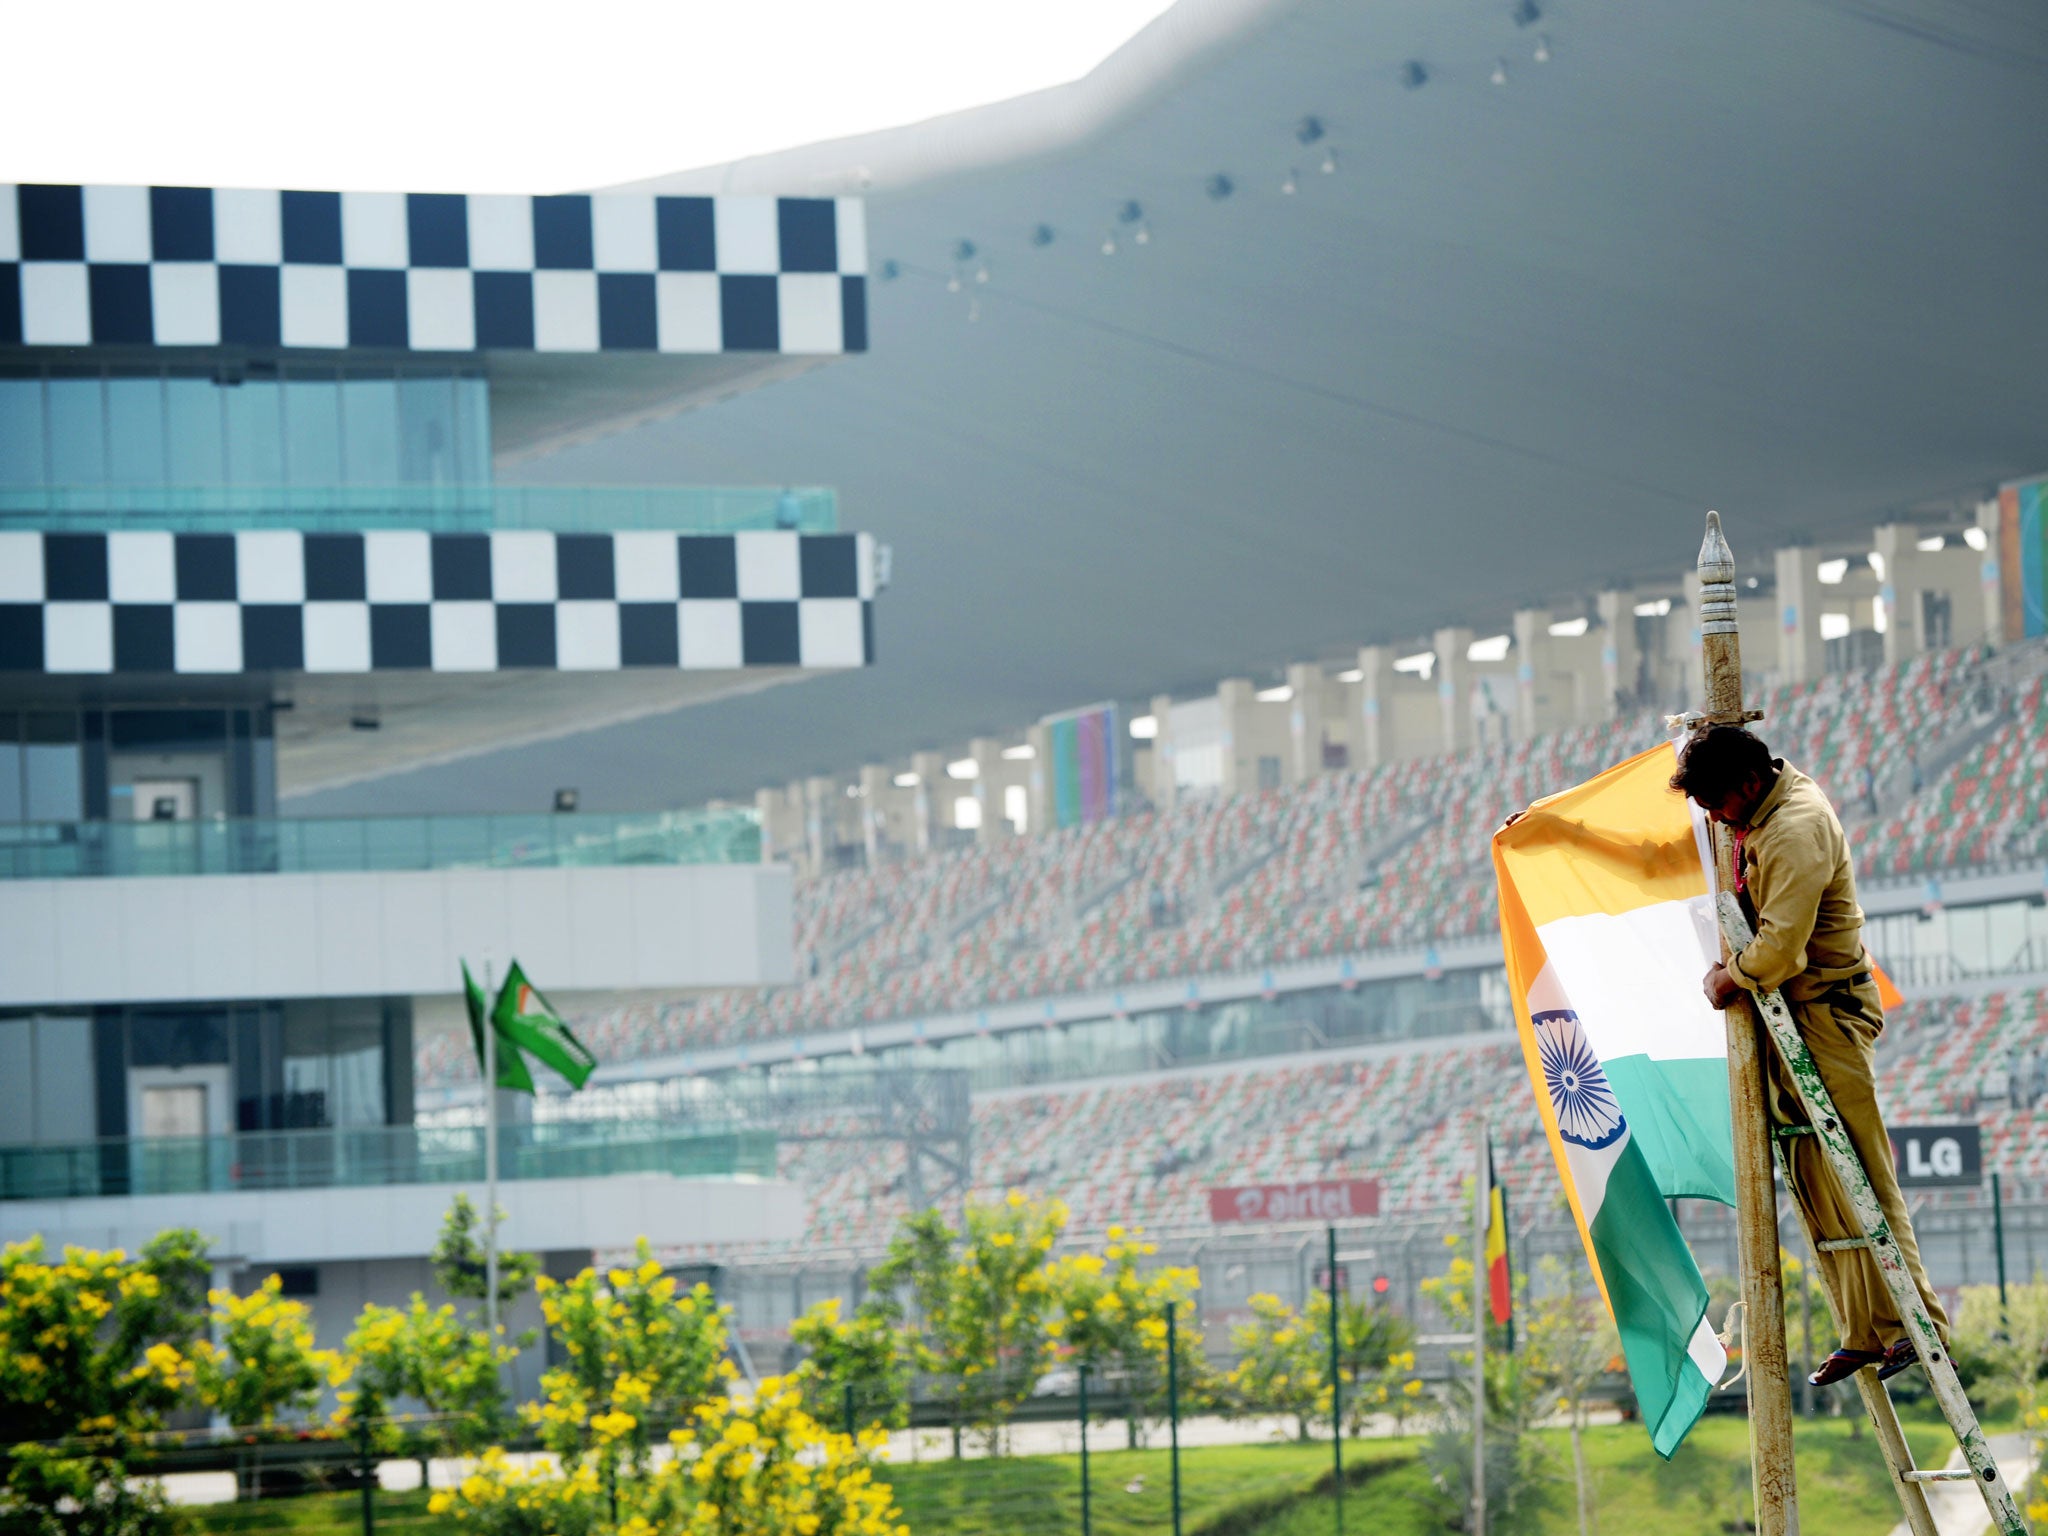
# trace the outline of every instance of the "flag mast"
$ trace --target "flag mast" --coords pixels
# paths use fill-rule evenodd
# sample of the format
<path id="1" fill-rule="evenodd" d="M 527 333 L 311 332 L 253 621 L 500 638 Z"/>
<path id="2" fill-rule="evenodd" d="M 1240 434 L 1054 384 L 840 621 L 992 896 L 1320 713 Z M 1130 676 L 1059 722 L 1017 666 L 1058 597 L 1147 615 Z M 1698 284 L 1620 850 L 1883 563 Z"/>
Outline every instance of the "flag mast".
<path id="1" fill-rule="evenodd" d="M 1725 1012 L 1743 1313 L 1742 1348 L 1746 1372 L 1756 1526 L 1759 1536 L 1796 1536 L 1799 1531 L 1778 1226 L 1764 1083 L 1764 1058 L 1758 1019 L 1746 994 Z M 1733 553 L 1723 534 L 1718 513 L 1709 510 L 1697 565 L 1705 705 L 1705 715 L 1688 722 L 1699 728 L 1718 723 L 1739 724 L 1760 716 L 1745 709 Z M 1731 830 L 1716 823 L 1712 830 L 1717 886 L 1732 890 L 1736 874 Z M 1724 935 L 1722 959 L 1729 958 Z"/>
<path id="2" fill-rule="evenodd" d="M 1486 1469 L 1484 1447 L 1484 1422 L 1486 1402 L 1485 1352 L 1488 1314 L 1486 1250 L 1491 1208 L 1489 1143 L 1486 1121 L 1482 1114 L 1476 1121 L 1475 1204 L 1472 1306 L 1474 1330 L 1472 1536 L 1487 1536 Z"/>
<path id="3" fill-rule="evenodd" d="M 498 1318 L 497 1199 L 498 1163 L 497 1107 L 497 1027 L 493 1009 L 484 1022 L 485 1175 L 486 1187 L 484 1222 L 486 1296 L 485 1301 L 487 1329 L 494 1352 L 497 1345 Z M 495 980 L 494 957 L 487 954 L 484 961 L 484 996 L 488 999 L 494 996 Z"/>

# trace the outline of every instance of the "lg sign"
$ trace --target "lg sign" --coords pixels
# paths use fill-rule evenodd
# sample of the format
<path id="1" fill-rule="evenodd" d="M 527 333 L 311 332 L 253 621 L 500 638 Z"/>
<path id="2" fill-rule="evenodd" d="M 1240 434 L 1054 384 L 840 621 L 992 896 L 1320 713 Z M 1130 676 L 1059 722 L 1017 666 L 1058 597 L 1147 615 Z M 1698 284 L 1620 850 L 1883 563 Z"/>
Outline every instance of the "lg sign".
<path id="1" fill-rule="evenodd" d="M 1973 1123 L 1892 1127 L 1890 1133 L 1900 1185 L 1907 1187 L 1938 1187 L 1977 1186 L 1983 1179 L 1980 1128 Z"/>

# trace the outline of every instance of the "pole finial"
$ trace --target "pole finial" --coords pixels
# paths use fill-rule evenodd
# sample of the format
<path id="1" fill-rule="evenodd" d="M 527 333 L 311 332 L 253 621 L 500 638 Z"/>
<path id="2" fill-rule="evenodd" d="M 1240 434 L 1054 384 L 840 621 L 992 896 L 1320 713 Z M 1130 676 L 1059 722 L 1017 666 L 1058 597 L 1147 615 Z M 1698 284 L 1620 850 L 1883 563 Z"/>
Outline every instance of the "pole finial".
<path id="1" fill-rule="evenodd" d="M 1729 584 L 1735 579 L 1734 556 L 1723 532 L 1718 512 L 1711 510 L 1706 513 L 1706 529 L 1697 564 L 1697 571 L 1702 582 Z"/>

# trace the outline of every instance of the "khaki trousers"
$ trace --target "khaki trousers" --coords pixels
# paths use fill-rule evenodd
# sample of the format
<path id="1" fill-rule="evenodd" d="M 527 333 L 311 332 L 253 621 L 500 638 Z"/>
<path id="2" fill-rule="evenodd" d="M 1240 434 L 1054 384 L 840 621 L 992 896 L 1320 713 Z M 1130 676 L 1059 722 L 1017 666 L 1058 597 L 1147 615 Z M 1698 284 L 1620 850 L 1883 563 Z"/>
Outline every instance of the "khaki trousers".
<path id="1" fill-rule="evenodd" d="M 1813 999 L 1788 1003 L 1862 1164 L 1926 1309 L 1946 1344 L 1949 1322 L 1924 1269 L 1876 1099 L 1874 1048 L 1884 1023 L 1875 983 L 1868 978 L 1837 984 Z M 1874 1257 L 1866 1249 L 1816 1254 L 1843 1314 L 1843 1348 L 1876 1352 L 1905 1336 L 1904 1326 Z M 1859 1236 L 1851 1206 L 1829 1166 L 1817 1136 L 1782 1138 L 1793 1193 L 1817 1239 L 1835 1239 Z M 1788 1070 L 1774 1047 L 1768 1051 L 1772 1081 L 1769 1095 L 1773 1121 L 1779 1125 L 1806 1124 L 1809 1120 Z"/>

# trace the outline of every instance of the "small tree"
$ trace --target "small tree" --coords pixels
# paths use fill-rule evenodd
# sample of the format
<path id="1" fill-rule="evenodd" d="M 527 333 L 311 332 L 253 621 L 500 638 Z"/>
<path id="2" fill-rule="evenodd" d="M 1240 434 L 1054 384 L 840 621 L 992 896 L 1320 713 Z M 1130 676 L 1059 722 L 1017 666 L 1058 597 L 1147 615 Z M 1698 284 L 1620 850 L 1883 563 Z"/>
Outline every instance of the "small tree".
<path id="1" fill-rule="evenodd" d="M 1051 1358 L 1045 1261 L 1067 1223 L 1067 1209 L 1061 1201 L 1032 1202 L 1013 1190 L 1001 1205 L 969 1204 L 962 1231 L 955 1232 L 935 1209 L 907 1218 L 871 1279 L 891 1307 L 900 1305 L 893 1292 L 908 1291 L 918 1311 L 912 1357 L 920 1370 L 936 1374 L 945 1384 L 956 1437 L 966 1425 L 981 1429 L 991 1455 L 1001 1451 L 1001 1428 L 1034 1388 Z"/>
<path id="2" fill-rule="evenodd" d="M 458 1192 L 444 1217 L 430 1260 L 437 1283 L 446 1295 L 460 1299 L 484 1300 L 488 1278 L 487 1256 L 480 1215 L 466 1194 Z M 500 1319 L 519 1297 L 527 1293 L 540 1271 L 540 1260 L 534 1253 L 502 1250 L 498 1252 L 497 1302 Z M 522 1348 L 534 1341 L 536 1335 L 529 1333 L 519 1341 Z M 505 1212 L 500 1206 L 496 1215 L 502 1224 Z"/>
<path id="3" fill-rule="evenodd" d="M 1450 1256 L 1444 1274 L 1423 1280 L 1421 1290 L 1433 1300 L 1453 1330 L 1471 1334 L 1476 1324 L 1488 1330 L 1485 1361 L 1486 1471 L 1489 1509 L 1499 1516 L 1504 1526 L 1536 1516 L 1552 1501 L 1551 1487 L 1543 1475 L 1543 1450 L 1539 1438 L 1529 1432 L 1556 1406 L 1556 1394 L 1543 1371 L 1528 1369 L 1526 1352 L 1518 1356 L 1507 1351 L 1505 1329 L 1493 1323 L 1488 1312 L 1476 1311 L 1475 1268 L 1464 1252 L 1467 1240 L 1460 1232 L 1445 1237 Z M 1449 1358 L 1456 1369 L 1441 1397 L 1442 1420 L 1423 1448 L 1423 1459 L 1437 1497 L 1439 1512 L 1459 1530 L 1469 1515 L 1472 1493 L 1472 1353 L 1454 1351 Z M 1526 1276 L 1516 1277 L 1517 1307 L 1526 1299 Z"/>
<path id="4" fill-rule="evenodd" d="M 44 1536 L 135 1536 L 165 1528 L 170 1517 L 153 1485 L 129 1483 L 126 1462 L 136 1443 L 187 1397 L 194 1381 L 191 1352 L 202 1322 L 199 1312 L 207 1271 L 205 1240 L 187 1229 L 163 1233 L 138 1256 L 70 1247 L 53 1263 L 38 1237 L 0 1249 L 0 1442 L 10 1446 L 0 1517 Z"/>
<path id="5" fill-rule="evenodd" d="M 1207 1364 L 1191 1306 L 1201 1280 L 1193 1268 L 1169 1267 L 1142 1273 L 1138 1261 L 1156 1254 L 1156 1245 L 1145 1241 L 1142 1228 L 1110 1226 L 1103 1254 L 1074 1253 L 1052 1263 L 1045 1274 L 1051 1305 L 1048 1332 L 1070 1360 L 1101 1378 L 1120 1379 L 1125 1391 L 1127 1440 L 1132 1449 L 1143 1443 L 1140 1422 L 1160 1415 L 1166 1394 L 1167 1307 L 1176 1306 L 1177 1377 L 1184 1393 L 1199 1394 Z"/>
<path id="6" fill-rule="evenodd" d="M 1329 1418 L 1331 1398 L 1327 1382 L 1327 1334 L 1321 1334 L 1303 1317 L 1270 1292 L 1248 1297 L 1253 1319 L 1232 1329 L 1232 1339 L 1240 1357 L 1225 1382 L 1239 1417 L 1252 1417 L 1265 1413 L 1282 1413 L 1295 1418 L 1298 1439 L 1308 1440 L 1314 1420 Z"/>
<path id="7" fill-rule="evenodd" d="M 353 1390 L 341 1392 L 337 1425 L 356 1434 L 363 1443 L 393 1453 L 405 1448 L 406 1438 L 392 1418 L 396 1402 L 418 1402 L 429 1417 L 413 1444 L 422 1466 L 423 1488 L 428 1457 L 434 1453 L 474 1452 L 505 1436 L 511 1422 L 504 1403 L 500 1371 L 518 1355 L 512 1345 L 493 1346 L 485 1330 L 462 1321 L 451 1303 L 433 1309 L 415 1292 L 407 1309 L 366 1305 L 345 1345 L 354 1369 Z"/>
<path id="8" fill-rule="evenodd" d="M 2048 1364 L 2048 1282 L 2010 1285 L 2003 1308 L 1996 1284 L 1963 1287 L 1951 1338 L 1958 1366 L 1975 1379 L 1981 1394 L 1988 1384 L 1992 1395 L 2004 1399 L 2024 1417 L 2040 1404 L 2042 1371 Z"/>
<path id="9" fill-rule="evenodd" d="M 1400 1425 L 1421 1394 L 1422 1384 L 1414 1375 L 1414 1326 L 1386 1306 L 1341 1294 L 1338 1299 L 1338 1354 L 1341 1379 L 1345 1387 L 1345 1423 L 1352 1434 L 1362 1433 L 1372 1412 L 1391 1411 Z M 1304 1319 L 1319 1344 L 1318 1378 L 1327 1382 L 1330 1306 L 1327 1294 L 1319 1292 L 1312 1297 Z"/>
<path id="10" fill-rule="evenodd" d="M 807 1351 L 807 1358 L 790 1380 L 801 1393 L 806 1413 L 819 1422 L 849 1431 L 862 1425 L 897 1428 L 907 1424 L 908 1358 L 896 1324 L 885 1306 L 869 1303 L 856 1308 L 851 1318 L 842 1321 L 840 1300 L 833 1298 L 817 1303 L 791 1325 L 791 1339 Z M 850 1403 L 853 1424 L 847 1424 Z"/>
<path id="11" fill-rule="evenodd" d="M 1603 1299 L 1589 1286 L 1590 1274 L 1582 1265 L 1565 1263 L 1553 1255 L 1545 1255 L 1539 1266 L 1545 1296 L 1528 1309 L 1528 1325 L 1525 1331 L 1527 1368 L 1567 1413 L 1580 1536 L 1593 1536 L 1593 1493 L 1583 1447 L 1583 1432 L 1587 1424 L 1589 1391 L 1599 1379 L 1613 1369 L 1620 1350 L 1619 1338 Z"/>

